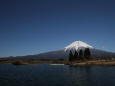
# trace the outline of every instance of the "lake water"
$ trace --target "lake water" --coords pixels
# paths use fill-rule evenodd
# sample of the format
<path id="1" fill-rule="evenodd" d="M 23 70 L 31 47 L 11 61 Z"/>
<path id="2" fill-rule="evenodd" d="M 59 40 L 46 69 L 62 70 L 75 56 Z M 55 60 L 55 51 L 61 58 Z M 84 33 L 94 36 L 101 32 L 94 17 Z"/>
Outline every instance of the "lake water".
<path id="1" fill-rule="evenodd" d="M 113 66 L 77 66 L 59 65 L 21 65 L 17 66 L 9 64 L 0 64 L 0 86 L 115 86 L 115 67 Z"/>

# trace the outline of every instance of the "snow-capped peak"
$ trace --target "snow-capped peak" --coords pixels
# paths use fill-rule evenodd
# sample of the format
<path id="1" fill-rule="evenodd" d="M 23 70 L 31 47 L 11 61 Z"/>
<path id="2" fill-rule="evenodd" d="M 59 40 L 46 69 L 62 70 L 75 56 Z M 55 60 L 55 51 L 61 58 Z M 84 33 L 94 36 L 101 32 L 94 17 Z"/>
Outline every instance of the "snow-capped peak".
<path id="1" fill-rule="evenodd" d="M 81 41 L 76 41 L 74 42 L 69 45 L 65 47 L 64 51 L 69 50 L 77 50 L 78 52 L 78 49 L 83 48 L 93 48 L 93 47 Z"/>

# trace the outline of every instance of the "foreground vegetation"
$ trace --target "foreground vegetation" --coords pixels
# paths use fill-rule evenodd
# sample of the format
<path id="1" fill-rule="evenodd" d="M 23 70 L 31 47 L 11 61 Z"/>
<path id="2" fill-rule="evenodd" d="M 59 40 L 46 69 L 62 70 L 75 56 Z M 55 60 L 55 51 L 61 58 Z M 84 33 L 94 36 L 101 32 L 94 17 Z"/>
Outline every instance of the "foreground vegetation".
<path id="1" fill-rule="evenodd" d="M 76 62 L 77 61 L 78 62 L 91 60 L 92 59 L 91 56 L 90 49 L 89 48 L 85 48 L 84 53 L 82 49 L 78 50 L 80 51 L 78 53 L 75 49 L 74 55 L 73 52 L 70 50 L 69 58 L 69 60 L 72 64 L 72 62 Z"/>
<path id="2" fill-rule="evenodd" d="M 55 63 L 53 64 L 58 63 L 68 65 L 75 65 L 78 66 L 76 65 L 81 66 L 92 66 L 96 65 L 103 66 L 115 66 L 115 60 L 96 60 L 82 61 L 75 61 L 71 62 L 67 60 L 0 60 L 0 64 L 7 64 L 20 65 L 31 65 L 44 64 L 50 64 Z"/>
<path id="3" fill-rule="evenodd" d="M 20 65 L 31 65 L 44 64 L 50 64 L 55 63 L 53 64 L 58 63 L 63 64 L 67 64 L 69 62 L 66 60 L 60 59 L 58 60 L 0 60 L 0 64 L 7 64 Z"/>
<path id="4" fill-rule="evenodd" d="M 89 65 L 93 66 L 91 65 L 97 65 L 110 66 L 115 66 L 115 61 L 113 60 L 107 60 L 110 59 L 106 57 L 105 59 L 99 60 L 93 60 L 93 58 L 91 56 L 90 49 L 89 48 L 85 48 L 84 52 L 81 48 L 78 53 L 75 49 L 75 52 L 74 53 L 70 50 L 69 58 L 69 62 L 68 65 L 81 65 L 85 66 Z"/>
<path id="5" fill-rule="evenodd" d="M 86 66 L 95 66 L 93 65 L 98 66 L 96 65 L 103 66 L 115 66 L 115 61 L 113 60 L 89 60 L 91 61 L 86 61 L 82 62 L 84 61 L 80 62 L 74 62 L 70 63 L 70 61 L 68 65 L 73 65 Z"/>

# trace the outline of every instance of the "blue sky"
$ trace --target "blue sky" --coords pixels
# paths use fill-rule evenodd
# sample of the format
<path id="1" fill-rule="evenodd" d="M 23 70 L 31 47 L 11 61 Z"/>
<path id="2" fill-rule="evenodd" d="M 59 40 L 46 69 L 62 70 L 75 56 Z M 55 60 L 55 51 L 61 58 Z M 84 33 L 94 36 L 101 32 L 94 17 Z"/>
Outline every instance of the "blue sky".
<path id="1" fill-rule="evenodd" d="M 56 50 L 61 49 L 73 42 L 76 41 L 80 40 L 96 48 L 107 51 L 111 52 L 115 52 L 115 1 L 113 0 L 0 0 L 0 57 L 13 56 L 19 56 L 37 54 Z"/>

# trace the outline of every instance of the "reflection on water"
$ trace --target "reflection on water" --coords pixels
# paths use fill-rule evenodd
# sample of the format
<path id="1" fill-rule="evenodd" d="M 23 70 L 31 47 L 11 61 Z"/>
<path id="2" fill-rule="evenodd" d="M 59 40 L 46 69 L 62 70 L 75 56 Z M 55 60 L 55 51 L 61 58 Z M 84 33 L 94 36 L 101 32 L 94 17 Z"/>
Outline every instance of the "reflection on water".
<path id="1" fill-rule="evenodd" d="M 72 66 L 62 65 L 64 66 L 58 65 L 53 66 L 51 65 L 22 65 L 18 66 L 5 64 L 0 64 L 0 81 L 0 86 L 114 86 L 115 82 L 115 67 L 99 66 Z"/>
<path id="2" fill-rule="evenodd" d="M 115 67 L 111 67 L 97 66 L 69 66 L 70 70 L 71 77 L 74 77 L 73 80 L 74 83 L 79 86 L 87 86 L 85 85 L 90 86 L 114 86 L 115 82 L 115 72 L 114 74 L 115 70 Z"/>

